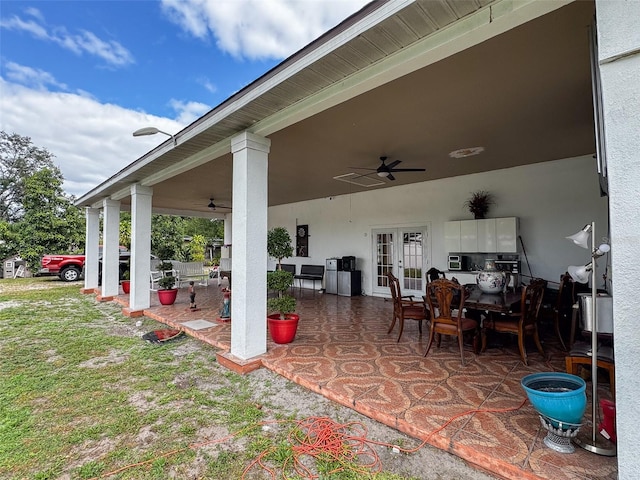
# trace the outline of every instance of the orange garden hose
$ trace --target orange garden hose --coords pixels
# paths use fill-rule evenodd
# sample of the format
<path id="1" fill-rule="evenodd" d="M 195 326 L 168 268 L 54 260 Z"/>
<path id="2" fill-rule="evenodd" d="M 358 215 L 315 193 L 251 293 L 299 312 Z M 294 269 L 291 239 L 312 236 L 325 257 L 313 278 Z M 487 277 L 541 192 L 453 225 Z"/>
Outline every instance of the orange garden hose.
<path id="1" fill-rule="evenodd" d="M 426 445 L 430 437 L 442 430 L 458 418 L 475 413 L 499 413 L 520 410 L 527 401 L 526 397 L 517 407 L 494 409 L 472 409 L 453 416 L 444 424 L 427 434 L 423 441 L 416 447 L 408 449 L 382 442 L 367 440 L 367 427 L 360 422 L 338 423 L 327 417 L 310 417 L 300 420 L 265 421 L 243 429 L 219 439 L 190 444 L 189 446 L 170 451 L 148 460 L 131 464 L 103 474 L 90 480 L 108 477 L 135 467 L 150 464 L 161 458 L 165 458 L 187 450 L 224 442 L 253 429 L 270 424 L 293 423 L 293 427 L 287 436 L 291 446 L 292 454 L 284 460 L 282 467 L 282 478 L 287 480 L 286 471 L 293 470 L 298 477 L 313 480 L 320 476 L 314 473 L 306 466 L 305 461 L 310 458 L 333 462 L 336 466 L 333 471 L 325 473 L 331 474 L 346 470 L 363 474 L 381 472 L 382 462 L 372 446 L 376 445 L 393 448 L 405 453 L 414 453 Z M 244 470 L 242 478 L 257 465 L 270 474 L 272 479 L 276 479 L 276 472 L 265 464 L 265 458 L 275 450 L 271 448 L 260 453 Z"/>

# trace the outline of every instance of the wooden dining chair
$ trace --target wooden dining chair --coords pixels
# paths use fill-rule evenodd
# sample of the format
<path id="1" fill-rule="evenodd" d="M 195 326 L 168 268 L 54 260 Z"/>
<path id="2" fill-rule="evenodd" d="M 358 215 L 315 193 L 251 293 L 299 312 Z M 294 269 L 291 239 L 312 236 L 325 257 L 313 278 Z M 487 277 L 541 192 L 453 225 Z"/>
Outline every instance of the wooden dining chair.
<path id="1" fill-rule="evenodd" d="M 528 365 L 525 343 L 526 336 L 532 336 L 539 352 L 544 358 L 544 351 L 541 344 L 538 332 L 538 317 L 544 294 L 547 282 L 542 279 L 533 279 L 530 284 L 524 287 L 522 291 L 519 311 L 506 315 L 502 315 L 498 317 L 490 317 L 484 320 L 482 331 L 482 350 L 486 349 L 486 330 L 491 329 L 499 333 L 505 333 L 517 335 L 520 354 L 522 360 L 525 365 Z"/>
<path id="2" fill-rule="evenodd" d="M 422 322 L 428 320 L 428 313 L 424 301 L 414 301 L 412 296 L 402 296 L 399 281 L 390 271 L 387 276 L 393 302 L 393 319 L 388 331 L 389 334 L 394 328 L 397 321 L 399 324 L 399 332 L 397 341 L 399 342 L 403 332 L 405 318 L 418 321 L 419 332 L 422 336 Z"/>
<path id="3" fill-rule="evenodd" d="M 562 331 L 571 329 L 573 310 L 573 306 L 576 302 L 575 285 L 571 276 L 567 272 L 561 276 L 556 304 L 553 310 L 554 329 L 563 349 L 567 351 L 567 345 L 564 341 Z M 567 343 L 570 345 L 572 341 L 571 337 Z"/>
<path id="4" fill-rule="evenodd" d="M 466 289 L 458 283 L 447 279 L 438 279 L 427 284 L 425 297 L 428 303 L 431 318 L 429 338 L 427 349 L 424 355 L 428 355 L 436 334 L 438 335 L 437 346 L 440 347 L 441 335 L 457 336 L 460 352 L 462 365 L 464 365 L 463 335 L 472 331 L 474 353 L 478 354 L 478 322 L 474 319 L 463 317 L 464 307 L 466 296 Z"/>

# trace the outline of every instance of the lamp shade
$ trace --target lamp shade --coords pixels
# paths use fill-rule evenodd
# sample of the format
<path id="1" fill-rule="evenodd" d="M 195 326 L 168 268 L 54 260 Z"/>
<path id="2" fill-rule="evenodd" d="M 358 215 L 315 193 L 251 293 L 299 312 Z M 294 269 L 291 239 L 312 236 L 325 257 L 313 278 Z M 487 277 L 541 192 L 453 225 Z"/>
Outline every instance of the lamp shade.
<path id="1" fill-rule="evenodd" d="M 588 242 L 589 238 L 589 234 L 591 230 L 591 225 L 589 224 L 584 226 L 583 229 L 576 233 L 570 236 L 565 237 L 572 241 L 577 245 L 583 248 L 588 249 L 589 247 Z"/>
<path id="2" fill-rule="evenodd" d="M 573 280 L 579 283 L 583 284 L 588 283 L 590 275 L 589 274 L 592 268 L 591 264 L 583 266 L 569 266 L 567 271 Z"/>

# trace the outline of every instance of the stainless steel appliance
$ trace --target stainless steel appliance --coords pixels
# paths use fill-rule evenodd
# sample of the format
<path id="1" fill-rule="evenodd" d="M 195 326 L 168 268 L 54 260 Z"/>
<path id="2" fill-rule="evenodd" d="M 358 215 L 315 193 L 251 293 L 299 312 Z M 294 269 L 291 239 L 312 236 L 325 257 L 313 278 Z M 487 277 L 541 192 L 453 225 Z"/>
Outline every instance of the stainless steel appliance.
<path id="1" fill-rule="evenodd" d="M 448 270 L 455 271 L 465 271 L 469 270 L 469 261 L 467 256 L 457 254 L 453 254 L 448 256 L 448 260 L 447 264 L 448 266 Z"/>
<path id="2" fill-rule="evenodd" d="M 613 334 L 613 319 L 612 296 L 605 294 L 598 294 L 596 297 L 597 319 L 597 333 L 606 334 Z M 593 315 L 591 297 L 591 293 L 578 293 L 580 312 L 580 325 L 583 331 L 593 331 Z"/>
<path id="3" fill-rule="evenodd" d="M 338 271 L 342 266 L 342 260 L 337 258 L 331 258 L 326 260 L 325 283 L 325 292 L 329 294 L 338 294 Z"/>
<path id="4" fill-rule="evenodd" d="M 361 284 L 361 271 L 339 271 L 338 274 L 338 295 L 343 296 L 356 296 L 361 295 L 362 291 Z"/>

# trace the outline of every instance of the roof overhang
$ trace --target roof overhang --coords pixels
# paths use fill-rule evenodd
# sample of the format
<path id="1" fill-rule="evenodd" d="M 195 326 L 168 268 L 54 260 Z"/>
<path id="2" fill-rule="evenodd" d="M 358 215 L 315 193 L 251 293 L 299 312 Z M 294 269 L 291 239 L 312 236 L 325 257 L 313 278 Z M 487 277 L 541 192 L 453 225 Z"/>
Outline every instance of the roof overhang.
<path id="1" fill-rule="evenodd" d="M 274 205 L 471 173 L 586 154 L 594 151 L 587 29 L 595 11 L 593 2 L 454 0 L 401 1 L 371 2 L 370 4 L 175 135 L 177 147 L 170 138 L 77 200 L 77 205 L 98 206 L 104 197 L 128 202 L 132 183 L 154 187 L 154 211 L 169 213 L 211 216 L 206 207 L 211 196 L 226 204 L 231 203 L 231 138 L 246 130 L 272 139 L 269 161 L 269 204 Z M 356 167 L 375 168 L 381 155 L 403 160 L 402 167 L 425 167 L 426 173 L 396 175 L 397 180 L 373 187 L 333 180 L 335 176 L 371 173 Z M 486 151 L 480 156 L 452 160 L 447 154 L 454 149 L 484 145 Z"/>

